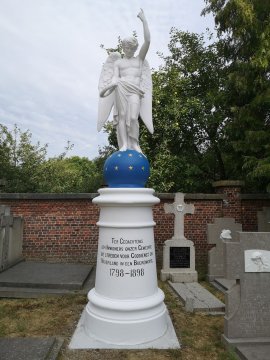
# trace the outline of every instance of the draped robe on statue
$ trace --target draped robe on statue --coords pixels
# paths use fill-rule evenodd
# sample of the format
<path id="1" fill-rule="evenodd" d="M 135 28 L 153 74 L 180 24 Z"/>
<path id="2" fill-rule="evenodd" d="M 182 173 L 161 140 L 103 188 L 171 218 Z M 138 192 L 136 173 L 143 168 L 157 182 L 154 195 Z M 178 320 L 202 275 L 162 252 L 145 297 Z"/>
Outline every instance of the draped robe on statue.
<path id="1" fill-rule="evenodd" d="M 141 99 L 144 95 L 144 92 L 137 86 L 129 82 L 123 80 L 119 80 L 115 92 L 114 115 L 114 119 L 113 123 L 116 127 L 119 122 L 119 116 L 124 115 L 125 119 L 126 127 L 128 136 L 133 139 L 137 140 L 139 136 L 139 124 L 138 119 L 131 119 L 131 112 L 130 110 L 131 104 L 140 103 Z M 135 99 L 133 96 L 131 101 L 132 95 L 137 95 Z M 120 148 L 123 144 L 119 144 Z M 117 141 L 120 141 L 119 136 Z"/>

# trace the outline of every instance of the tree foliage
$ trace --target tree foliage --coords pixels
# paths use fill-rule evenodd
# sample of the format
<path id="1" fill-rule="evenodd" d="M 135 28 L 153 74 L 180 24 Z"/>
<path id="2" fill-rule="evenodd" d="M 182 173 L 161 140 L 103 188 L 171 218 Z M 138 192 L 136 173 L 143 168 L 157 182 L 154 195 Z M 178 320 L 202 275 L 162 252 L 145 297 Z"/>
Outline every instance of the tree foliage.
<path id="1" fill-rule="evenodd" d="M 262 0 L 206 0 L 207 5 L 203 13 L 213 12 L 219 36 L 219 44 L 223 56 L 227 63 L 228 73 L 228 79 L 226 83 L 226 107 L 228 112 L 229 124 L 227 130 L 228 135 L 232 144 L 232 158 L 234 162 L 235 171 L 243 176 L 249 185 L 255 189 L 264 189 L 270 182 L 270 89 L 269 85 L 270 75 L 270 2 Z"/>
<path id="2" fill-rule="evenodd" d="M 0 179 L 6 179 L 6 184 L 4 190 L 6 192 L 89 192 L 96 192 L 102 183 L 102 173 L 100 166 L 101 159 L 92 161 L 87 158 L 75 156 L 71 157 L 67 157 L 68 152 L 73 148 L 69 142 L 63 153 L 58 156 L 47 159 L 47 145 L 43 146 L 39 143 L 32 145 L 32 134 L 28 131 L 22 132 L 16 125 L 12 131 L 8 131 L 7 127 L 0 125 Z"/>
<path id="3" fill-rule="evenodd" d="M 153 73 L 154 92 L 153 97 L 153 119 L 156 131 L 152 137 L 144 131 L 142 138 L 142 145 L 152 162 L 152 169 L 151 184 L 160 191 L 205 191 L 211 189 L 211 182 L 216 179 L 226 178 L 226 160 L 223 156 L 223 150 L 226 145 L 226 139 L 224 133 L 224 127 L 226 123 L 223 109 L 224 65 L 223 59 L 219 57 L 218 50 L 215 44 L 205 45 L 204 37 L 200 35 L 171 29 L 171 39 L 169 44 L 170 56 L 162 57 L 165 63 L 163 67 Z"/>

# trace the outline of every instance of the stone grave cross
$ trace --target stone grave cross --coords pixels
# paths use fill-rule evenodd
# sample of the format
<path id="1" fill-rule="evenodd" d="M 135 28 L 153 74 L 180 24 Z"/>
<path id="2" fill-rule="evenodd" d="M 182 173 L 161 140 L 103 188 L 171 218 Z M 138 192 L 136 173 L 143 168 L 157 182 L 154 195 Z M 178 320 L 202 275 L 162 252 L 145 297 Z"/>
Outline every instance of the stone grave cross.
<path id="1" fill-rule="evenodd" d="M 183 193 L 176 193 L 175 197 L 174 202 L 173 204 L 169 204 L 165 203 L 164 206 L 165 213 L 172 213 L 175 215 L 174 228 L 174 234 L 173 238 L 180 239 L 185 239 L 184 232 L 184 215 L 187 214 L 194 214 L 194 212 L 195 208 L 193 204 L 188 204 L 184 203 L 184 198 L 185 194 Z"/>

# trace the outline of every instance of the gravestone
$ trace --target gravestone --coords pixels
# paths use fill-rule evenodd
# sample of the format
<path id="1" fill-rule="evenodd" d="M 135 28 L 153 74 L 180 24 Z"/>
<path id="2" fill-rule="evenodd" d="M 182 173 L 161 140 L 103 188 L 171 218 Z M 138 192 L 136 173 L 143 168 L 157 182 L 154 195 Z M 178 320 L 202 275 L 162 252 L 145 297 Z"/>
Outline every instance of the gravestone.
<path id="1" fill-rule="evenodd" d="M 270 207 L 263 207 L 263 210 L 257 212 L 258 226 L 258 231 L 261 232 L 270 232 Z"/>
<path id="2" fill-rule="evenodd" d="M 232 239 L 235 239 L 238 231 L 242 231 L 242 225 L 235 222 L 235 219 L 231 218 L 222 218 L 215 218 L 213 224 L 207 224 L 207 241 L 209 245 L 216 245 L 208 251 L 208 280 L 211 282 L 218 278 L 225 278 L 224 273 L 224 244 L 221 237 L 221 234 L 224 229 L 230 230 L 230 235 Z M 229 241 L 231 239 L 226 239 Z"/>
<path id="3" fill-rule="evenodd" d="M 250 233 L 240 232 L 238 241 L 230 242 L 224 242 L 225 252 L 225 274 L 226 278 L 236 280 L 236 284 L 226 292 L 226 309 L 223 340 L 228 345 L 236 346 L 249 343 L 256 345 L 261 344 L 270 344 L 270 240 L 270 233 Z"/>
<path id="4" fill-rule="evenodd" d="M 184 193 L 176 193 L 174 203 L 164 205 L 165 213 L 172 213 L 175 215 L 174 228 L 174 234 L 172 239 L 165 241 L 163 249 L 163 267 L 161 271 L 161 280 L 165 281 L 168 279 L 173 282 L 194 282 L 198 280 L 197 272 L 195 269 L 195 250 L 193 242 L 185 238 L 184 233 L 184 214 L 194 214 L 194 205 L 184 203 Z"/>
<path id="5" fill-rule="evenodd" d="M 20 217 L 14 217 L 10 211 L 10 207 L 4 205 L 0 205 L 0 272 L 3 271 L 17 263 L 23 259 L 22 254 L 23 232 L 23 219 Z"/>

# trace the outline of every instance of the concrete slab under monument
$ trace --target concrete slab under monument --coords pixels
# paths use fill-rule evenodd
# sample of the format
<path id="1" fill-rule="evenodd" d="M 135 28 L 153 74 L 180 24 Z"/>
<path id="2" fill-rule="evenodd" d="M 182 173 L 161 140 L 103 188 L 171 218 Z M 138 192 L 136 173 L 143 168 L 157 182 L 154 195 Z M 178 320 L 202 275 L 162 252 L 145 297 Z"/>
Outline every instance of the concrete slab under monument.
<path id="1" fill-rule="evenodd" d="M 7 360 L 43 360 L 56 360 L 58 356 L 60 350 L 63 343 L 63 339 L 57 339 L 53 337 L 46 338 L 0 338 L 0 359 Z"/>
<path id="2" fill-rule="evenodd" d="M 85 314 L 86 311 L 84 310 L 81 317 L 79 322 L 70 342 L 69 347 L 71 349 L 178 349 L 181 347 L 179 341 L 177 337 L 171 320 L 169 315 L 167 313 L 167 321 L 168 325 L 167 330 L 164 335 L 152 341 L 135 345 L 126 345 L 112 344 L 87 336 L 84 330 Z"/>
<path id="3" fill-rule="evenodd" d="M 218 299 L 206 289 L 196 282 L 192 283 L 174 283 L 169 281 L 168 283 L 175 292 L 186 306 L 188 305 L 187 311 L 193 312 L 194 311 L 201 311 L 215 314 L 219 314 L 224 313 L 225 309 L 225 304 Z"/>
<path id="4" fill-rule="evenodd" d="M 257 345 L 251 344 L 247 344 L 245 345 L 241 345 L 237 347 L 236 347 L 235 351 L 241 360 L 269 360 L 270 349 L 270 345 L 264 344 Z"/>
<path id="5" fill-rule="evenodd" d="M 59 295 L 82 292 L 86 294 L 94 285 L 94 277 L 92 273 L 93 266 L 82 264 L 66 263 L 68 264 L 58 263 L 49 263 L 41 262 L 23 261 L 1 273 L 0 274 L 0 297 L 11 297 L 20 298 L 37 297 L 44 294 L 51 295 Z"/>

